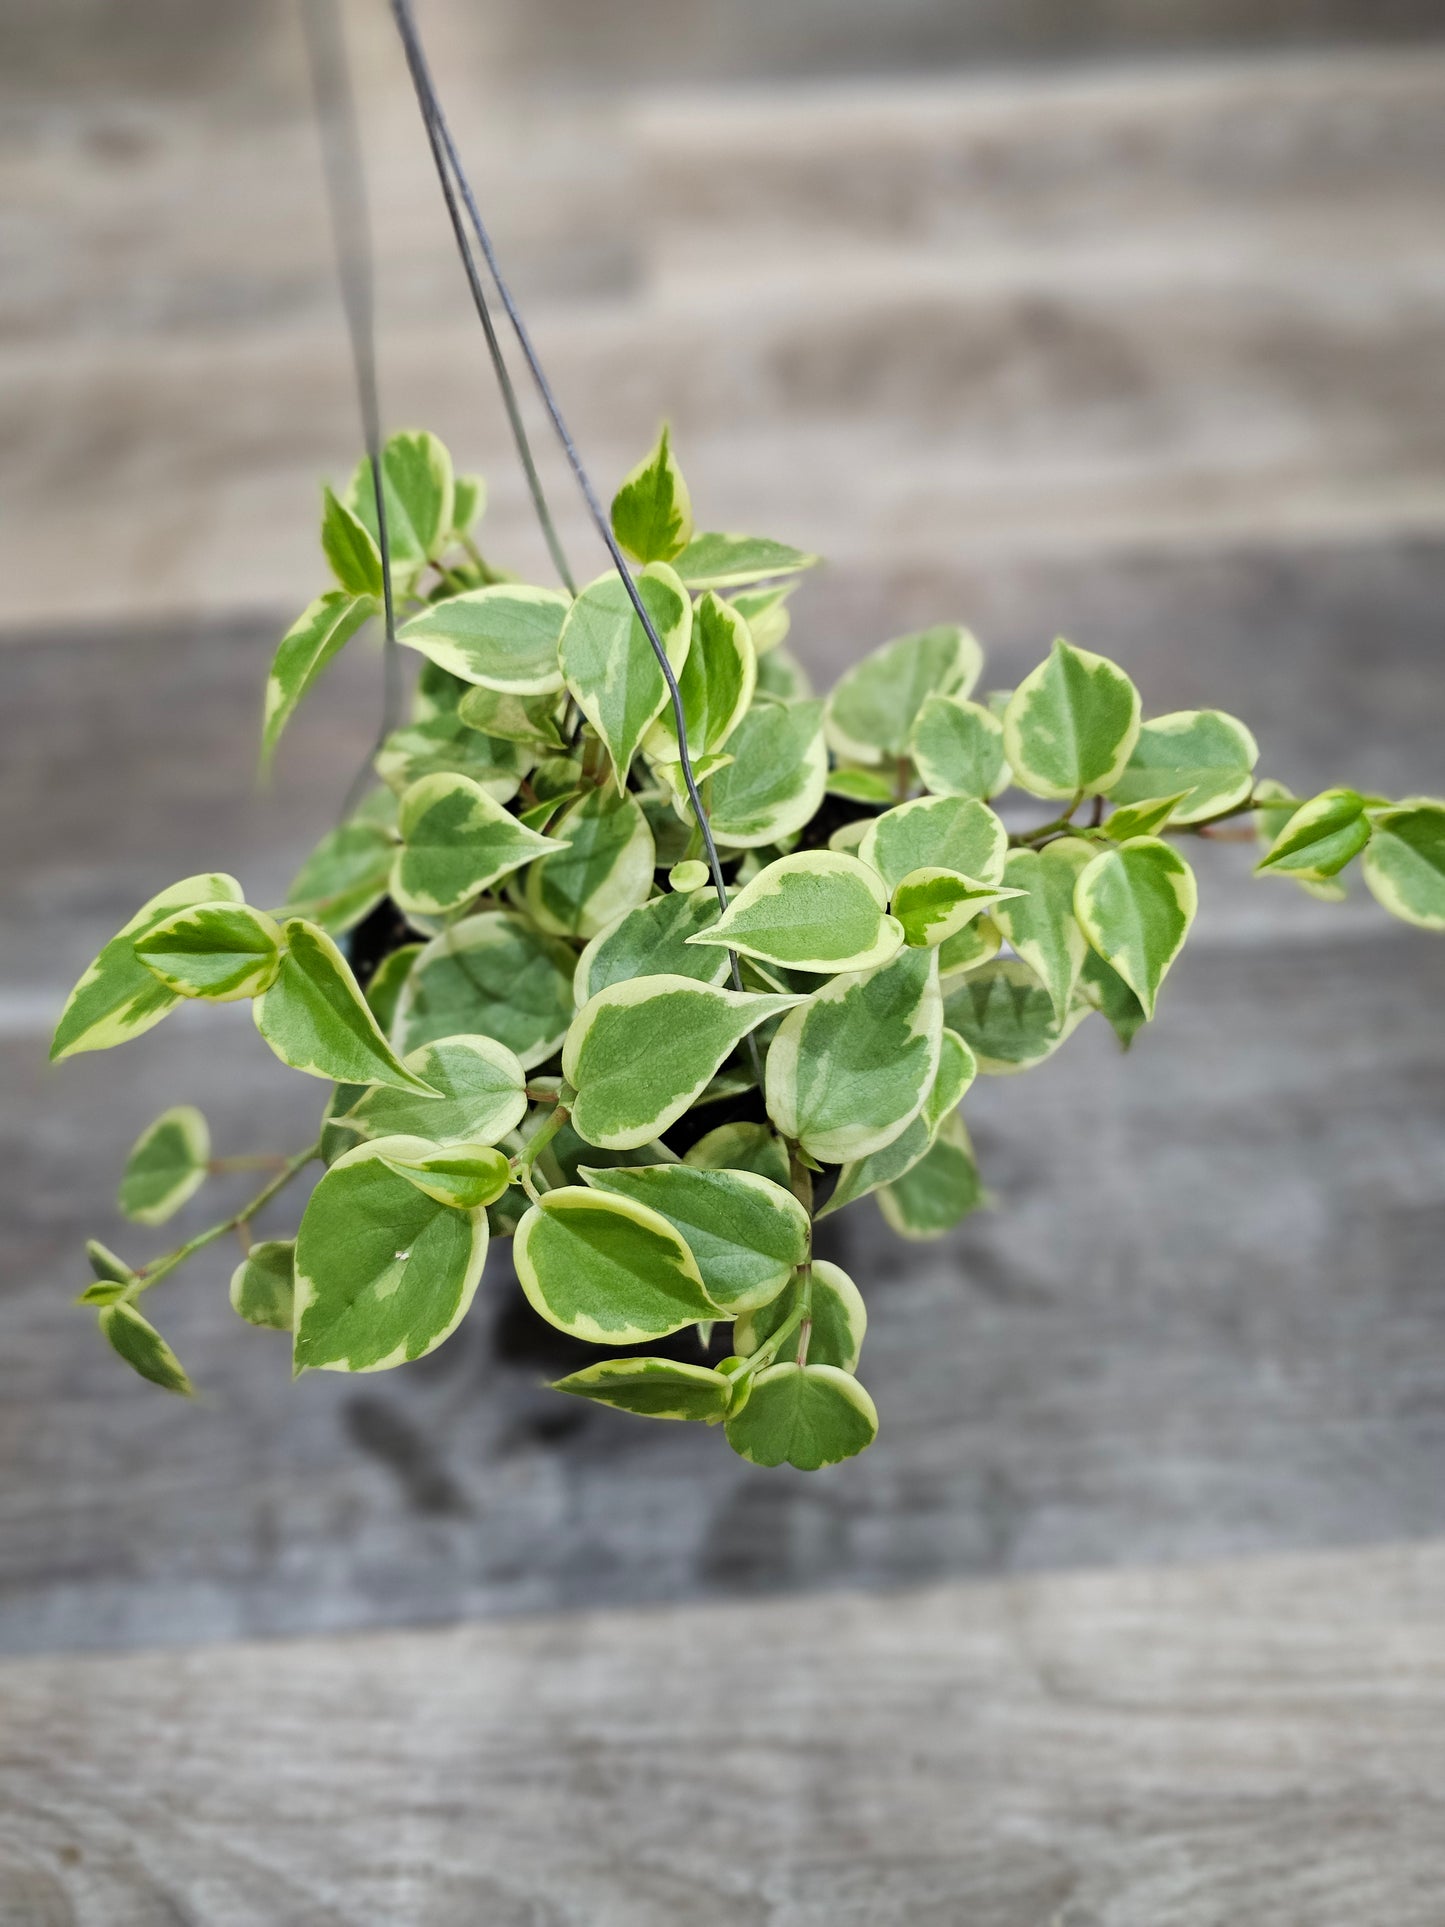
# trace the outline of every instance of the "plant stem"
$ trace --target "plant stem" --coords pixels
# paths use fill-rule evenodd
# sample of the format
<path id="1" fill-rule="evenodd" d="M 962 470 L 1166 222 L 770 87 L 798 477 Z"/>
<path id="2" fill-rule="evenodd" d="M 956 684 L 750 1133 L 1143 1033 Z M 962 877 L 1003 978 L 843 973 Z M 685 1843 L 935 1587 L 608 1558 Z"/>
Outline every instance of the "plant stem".
<path id="1" fill-rule="evenodd" d="M 1073 818 L 1082 803 L 1085 793 L 1081 790 L 1076 793 L 1068 807 L 1060 816 L 1031 830 L 1010 835 L 1010 845 L 1016 847 L 1030 847 L 1071 828 Z"/>
<path id="2" fill-rule="evenodd" d="M 512 1164 L 516 1177 L 533 1203 L 540 1203 L 540 1195 L 532 1181 L 532 1169 L 538 1157 L 568 1120 L 570 1113 L 559 1097 L 553 1100 L 554 1110 L 528 1140 Z"/>
<path id="3" fill-rule="evenodd" d="M 139 1269 L 124 1296 L 128 1302 L 158 1282 L 197 1252 L 224 1235 L 245 1225 L 307 1165 L 320 1155 L 320 1139 L 286 1162 L 278 1173 L 240 1210 L 158 1259 Z"/>

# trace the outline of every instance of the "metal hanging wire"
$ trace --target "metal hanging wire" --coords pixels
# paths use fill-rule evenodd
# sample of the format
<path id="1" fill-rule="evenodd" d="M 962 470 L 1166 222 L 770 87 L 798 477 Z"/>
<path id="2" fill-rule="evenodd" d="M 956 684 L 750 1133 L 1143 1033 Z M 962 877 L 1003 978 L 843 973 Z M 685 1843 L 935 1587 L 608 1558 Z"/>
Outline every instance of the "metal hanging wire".
<path id="1" fill-rule="evenodd" d="M 389 0 L 449 208 L 453 199 L 448 173 L 464 205 L 474 233 L 541 400 L 556 433 L 592 521 L 623 584 L 666 684 L 675 720 L 683 781 L 700 831 L 720 908 L 727 907 L 728 897 L 721 861 L 699 790 L 686 737 L 685 713 L 677 678 L 585 468 L 500 264 L 440 103 L 417 26 L 411 0 Z M 737 955 L 728 951 L 734 988 L 743 988 Z M 475 268 L 461 235 L 458 242 L 470 274 Z"/>

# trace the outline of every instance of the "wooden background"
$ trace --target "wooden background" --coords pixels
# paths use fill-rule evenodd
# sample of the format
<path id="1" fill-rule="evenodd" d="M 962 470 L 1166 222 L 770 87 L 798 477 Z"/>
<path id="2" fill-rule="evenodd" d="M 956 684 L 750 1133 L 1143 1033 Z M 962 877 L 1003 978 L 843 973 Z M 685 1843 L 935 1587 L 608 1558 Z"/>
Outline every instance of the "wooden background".
<path id="1" fill-rule="evenodd" d="M 206 1396 L 192 1409 L 129 1380 L 70 1305 L 88 1232 L 144 1254 L 109 1199 L 125 1146 L 165 1102 L 201 1102 L 222 1151 L 305 1141 L 315 1104 L 232 1012 L 188 1010 L 127 1051 L 46 1069 L 42 1043 L 65 986 L 139 900 L 177 875 L 217 865 L 271 901 L 330 816 L 375 723 L 378 665 L 363 645 L 296 728 L 270 792 L 253 787 L 258 691 L 279 628 L 317 586 L 316 478 L 350 468 L 357 433 L 289 12 L 67 5 L 18 7 L 0 133 L 7 262 L 0 315 L 0 817 L 0 1053 L 0 1917 L 19 1922 L 967 1922 L 985 1927 L 1438 1921 L 1445 1504 L 1444 951 L 1357 901 L 1338 911 L 1246 876 L 1245 852 L 1201 849 L 1201 927 L 1130 1058 L 1089 1025 L 1040 1073 L 981 1084 L 966 1109 L 996 1205 L 939 1246 L 899 1248 L 865 1202 L 828 1234 L 870 1296 L 864 1368 L 884 1429 L 865 1459 L 815 1478 L 749 1469 L 716 1438 L 572 1408 L 541 1388 L 567 1358 L 497 1265 L 463 1331 L 425 1365 L 377 1379 L 289 1382 L 283 1345 L 238 1329 L 224 1298 L 229 1255 L 208 1256 L 155 1309 Z M 909 7 L 885 50 L 870 9 L 678 8 L 649 36 L 631 12 L 452 4 L 427 9 L 465 143 L 586 453 L 608 486 L 669 412 L 701 515 L 817 545 L 832 562 L 797 598 L 796 644 L 821 681 L 883 637 L 934 619 L 970 621 L 1006 686 L 1060 633 L 1119 657 L 1155 711 L 1212 701 L 1246 716 L 1284 781 L 1445 789 L 1445 50 L 1378 43 L 1432 26 L 1426 9 L 1097 10 L 1091 62 L 1059 66 L 1077 33 L 1055 10 Z M 372 150 L 388 417 L 433 426 L 493 481 L 488 548 L 540 567 L 384 20 L 355 8 L 357 63 Z"/>

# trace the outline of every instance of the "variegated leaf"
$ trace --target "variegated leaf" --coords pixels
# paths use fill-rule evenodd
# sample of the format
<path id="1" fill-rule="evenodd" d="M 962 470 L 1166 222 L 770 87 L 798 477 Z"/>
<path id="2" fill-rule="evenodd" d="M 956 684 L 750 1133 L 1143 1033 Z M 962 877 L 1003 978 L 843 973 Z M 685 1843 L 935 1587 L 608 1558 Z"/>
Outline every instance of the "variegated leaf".
<path id="1" fill-rule="evenodd" d="M 486 912 L 457 923 L 427 944 L 415 961 L 398 1003 L 393 1032 L 402 1051 L 411 1052 L 426 1044 L 453 1036 L 479 1034 L 507 1046 L 528 1071 L 541 1064 L 559 1048 L 574 1013 L 572 982 L 575 959 L 566 944 L 539 931 L 521 917 L 502 912 Z"/>
<path id="2" fill-rule="evenodd" d="M 563 682 L 558 643 L 572 603 L 563 592 L 520 584 L 499 584 L 468 591 L 432 605 L 399 628 L 398 640 L 465 682 L 515 696 L 537 696 L 561 690 Z"/>
<path id="3" fill-rule="evenodd" d="M 1445 802 L 1419 798 L 1379 812 L 1374 816 L 1372 835 L 1361 866 L 1368 889 L 1386 910 L 1407 922 L 1429 930 L 1445 930 Z"/>
<path id="4" fill-rule="evenodd" d="M 50 1050 L 51 1062 L 82 1052 L 112 1047 L 151 1028 L 179 1001 L 177 994 L 162 983 L 135 955 L 135 943 L 179 910 L 204 902 L 244 900 L 239 884 L 227 874 L 206 873 L 180 880 L 148 901 L 103 948 L 72 989 L 56 1026 Z"/>
<path id="5" fill-rule="evenodd" d="M 1061 837 L 1038 851 L 1021 849 L 1011 852 L 1005 865 L 1004 882 L 1020 894 L 998 904 L 990 913 L 1006 940 L 1048 991 L 1060 1021 L 1067 1015 L 1089 947 L 1075 913 L 1075 887 L 1081 872 L 1095 861 L 1094 847 L 1079 837 Z"/>
<path id="6" fill-rule="evenodd" d="M 1189 865 L 1171 846 L 1156 838 L 1137 838 L 1099 854 L 1078 875 L 1074 901 L 1078 919 L 1090 944 L 1137 996 L 1147 1018 L 1153 1015 L 1157 991 L 1184 942 L 1197 908 L 1197 886 Z"/>
<path id="7" fill-rule="evenodd" d="M 369 1009 L 341 952 L 327 933 L 299 918 L 284 924 L 285 949 L 277 979 L 252 1005 L 257 1028 L 277 1057 L 294 1069 L 338 1083 L 382 1084 L 425 1093 L 430 1089 L 398 1060 Z"/>
<path id="8" fill-rule="evenodd" d="M 564 843 L 528 829 L 466 776 L 434 774 L 414 783 L 401 797 L 399 825 L 403 843 L 394 860 L 390 895 L 403 910 L 434 915 L 458 909 L 514 871 L 539 858 L 566 848 Z"/>
<path id="9" fill-rule="evenodd" d="M 1174 823 L 1194 824 L 1248 799 L 1259 752 L 1255 738 L 1243 723 L 1219 710 L 1192 710 L 1160 716 L 1144 723 L 1124 771 L 1108 792 L 1115 802 L 1127 805 L 1176 796 L 1181 798 L 1171 813 Z"/>
<path id="10" fill-rule="evenodd" d="M 176 1106 L 164 1112 L 141 1134 L 129 1153 L 118 1190 L 117 1203 L 123 1215 L 135 1222 L 156 1226 L 169 1220 L 202 1184 L 206 1176 L 211 1153 L 209 1128 L 202 1113 L 193 1106 Z"/>
<path id="11" fill-rule="evenodd" d="M 636 1343 L 658 1338 L 716 1314 L 688 1246 L 663 1216 L 634 1200 L 604 1195 L 586 1187 L 570 1186 L 546 1193 L 519 1221 L 514 1240 L 514 1263 L 525 1294 L 539 1316 L 573 1336 L 594 1343 Z"/>
<path id="12" fill-rule="evenodd" d="M 832 1366 L 847 1373 L 856 1370 L 868 1324 L 864 1300 L 852 1278 L 838 1265 L 822 1260 L 812 1260 L 807 1358 L 810 1364 Z M 750 1358 L 797 1309 L 804 1287 L 804 1275 L 798 1272 L 766 1305 L 741 1315 L 734 1326 L 733 1343 L 737 1354 Z"/>
<path id="13" fill-rule="evenodd" d="M 1018 892 L 983 883 L 945 868 L 927 867 L 913 871 L 901 879 L 892 894 L 890 909 L 903 929 L 905 941 L 913 947 L 938 947 L 958 934 L 983 913 Z"/>
<path id="14" fill-rule="evenodd" d="M 884 1219 L 897 1234 L 909 1240 L 924 1241 L 944 1235 L 984 1202 L 985 1194 L 963 1119 L 955 1114 L 948 1116 L 927 1152 L 899 1178 L 878 1190 L 877 1197 Z"/>
<path id="15" fill-rule="evenodd" d="M 648 1166 L 599 1169 L 582 1166 L 581 1176 L 594 1188 L 644 1204 L 663 1216 L 681 1236 L 694 1257 L 707 1295 L 724 1315 L 732 1315 L 768 1303 L 783 1288 L 794 1268 L 809 1256 L 811 1231 L 807 1212 L 790 1191 L 762 1176 L 738 1170 L 707 1170 L 681 1162 Z"/>
<path id="16" fill-rule="evenodd" d="M 383 493 L 386 511 L 388 542 L 394 565 L 413 569 L 441 552 L 453 527 L 455 486 L 451 456 L 443 443 L 431 432 L 403 432 L 390 436 L 382 452 Z M 347 503 L 375 539 L 378 535 L 374 482 L 370 462 L 364 457 L 353 474 L 347 493 Z"/>
<path id="17" fill-rule="evenodd" d="M 933 693 L 924 700 L 915 719 L 907 749 L 925 788 L 936 795 L 961 795 L 987 800 L 1007 787 L 1010 779 L 1004 752 L 1002 722 L 985 706 L 957 695 Z"/>
<path id="18" fill-rule="evenodd" d="M 569 611 L 559 641 L 560 662 L 571 694 L 608 749 L 619 788 L 625 786 L 632 759 L 646 731 L 670 697 L 663 674 L 623 582 L 612 572 L 583 588 Z M 692 604 L 679 579 L 665 563 L 650 563 L 635 577 L 636 588 L 675 675 L 682 671 L 689 651 L 692 629 Z"/>
<path id="19" fill-rule="evenodd" d="M 463 1141 L 442 1145 L 411 1134 L 374 1139 L 369 1147 L 388 1170 L 405 1179 L 432 1201 L 463 1211 L 478 1210 L 496 1201 L 511 1183 L 511 1166 L 507 1155 L 491 1146 Z"/>
<path id="20" fill-rule="evenodd" d="M 263 1242 L 251 1245 L 246 1256 L 232 1274 L 229 1293 L 232 1309 L 244 1320 L 257 1327 L 292 1332 L 294 1321 L 295 1276 L 295 1240 Z"/>
<path id="21" fill-rule="evenodd" d="M 887 894 L 876 872 L 855 858 L 826 851 L 808 851 L 768 863 L 734 898 L 719 920 L 687 941 L 696 946 L 720 946 L 796 971 L 819 974 L 867 970 L 893 956 L 904 939 L 901 925 L 887 913 Z"/>
<path id="22" fill-rule="evenodd" d="M 921 1108 L 938 1069 L 942 1021 L 935 952 L 905 947 L 889 962 L 868 972 L 836 978 L 784 1019 L 769 1049 L 766 1064 L 766 1109 L 779 1130 L 817 1161 L 839 1163 L 868 1155 L 898 1136 Z"/>
<path id="23" fill-rule="evenodd" d="M 358 1134 L 368 1137 L 416 1136 L 443 1146 L 464 1142 L 496 1144 L 520 1125 L 527 1109 L 526 1074 L 516 1054 L 493 1038 L 481 1035 L 459 1035 L 433 1040 L 407 1054 L 405 1067 L 441 1096 L 428 1096 L 382 1087 L 370 1088 L 345 1114 L 345 1120 Z"/>
<path id="24" fill-rule="evenodd" d="M 589 941 L 578 960 L 573 993 L 578 1007 L 604 988 L 640 977 L 662 974 L 690 977 L 705 983 L 720 984 L 729 970 L 726 954 L 694 948 L 688 940 L 717 921 L 717 893 L 709 887 L 679 892 L 675 887 L 673 893 L 663 894 L 633 908 Z M 706 865 L 701 866 L 702 879 L 707 877 Z"/>
<path id="25" fill-rule="evenodd" d="M 135 954 L 156 977 L 179 996 L 219 1002 L 242 1000 L 257 996 L 274 982 L 280 967 L 282 929 L 272 918 L 243 904 L 221 899 L 177 911 L 135 941 Z"/>
<path id="26" fill-rule="evenodd" d="M 1065 799 L 1080 794 L 1107 793 L 1121 779 L 1140 732 L 1141 713 L 1138 692 L 1125 673 L 1105 658 L 1057 640 L 1049 657 L 1021 683 L 1008 702 L 1003 719 L 1005 756 L 1020 786 L 1041 797 Z"/>
<path id="27" fill-rule="evenodd" d="M 374 538 L 360 518 L 327 487 L 323 492 L 322 549 L 340 587 L 352 595 L 381 598 L 384 587 L 380 553 Z"/>
<path id="28" fill-rule="evenodd" d="M 577 1094 L 571 1110 L 574 1127 L 587 1142 L 620 1150 L 641 1145 L 659 1136 L 687 1110 L 731 1051 L 760 1023 L 799 1002 L 798 997 L 737 992 L 676 976 L 656 975 L 610 986 L 591 998 L 576 1015 L 563 1045 L 563 1073 Z"/>
<path id="29" fill-rule="evenodd" d="M 193 1396 L 193 1388 L 184 1369 L 172 1349 L 159 1333 L 129 1302 L 117 1302 L 101 1309 L 98 1315 L 100 1331 L 116 1353 L 141 1377 L 163 1389 L 184 1396 Z"/>
<path id="30" fill-rule="evenodd" d="M 1364 798 L 1352 789 L 1334 787 L 1294 809 L 1265 856 L 1255 866 L 1258 873 L 1278 873 L 1313 879 L 1332 878 L 1367 846 L 1372 831 Z"/>
<path id="31" fill-rule="evenodd" d="M 972 1048 L 980 1073 L 998 1075 L 1017 1073 L 1045 1060 L 1064 1042 L 1087 1013 L 1087 1006 L 1077 1000 L 1061 1021 L 1050 996 L 1027 965 L 1015 958 L 990 961 L 951 981 L 944 999 L 944 1020 Z"/>
<path id="32" fill-rule="evenodd" d="M 867 765 L 906 756 L 915 722 L 928 696 L 936 694 L 968 696 L 982 670 L 982 650 L 970 632 L 954 625 L 941 625 L 885 643 L 843 674 L 828 700 L 826 726 L 829 745 L 842 757 Z"/>
<path id="33" fill-rule="evenodd" d="M 302 1218 L 295 1249 L 294 1370 L 376 1371 L 428 1354 L 449 1336 L 469 1308 L 482 1274 L 489 1237 L 485 1210 L 459 1210 L 428 1197 L 412 1180 L 387 1167 L 374 1144 L 364 1144 L 340 1157 L 316 1184 Z"/>
<path id="34" fill-rule="evenodd" d="M 727 848 L 759 848 L 796 834 L 813 818 L 822 800 L 827 780 L 827 751 L 823 733 L 823 705 L 820 700 L 792 703 L 758 702 L 749 710 L 728 742 L 733 761 L 712 778 L 709 805 L 712 831 L 717 842 Z"/>
<path id="35" fill-rule="evenodd" d="M 736 608 L 709 591 L 699 601 L 694 612 L 691 644 L 678 679 L 684 707 L 688 745 L 693 762 L 722 749 L 751 705 L 756 682 L 756 657 L 747 624 Z M 677 758 L 676 720 L 670 701 L 664 703 L 645 739 L 645 748 L 653 759 L 663 763 Z"/>
<path id="36" fill-rule="evenodd" d="M 891 892 L 909 875 L 921 869 L 945 869 L 990 886 L 1001 882 L 1008 845 L 1007 833 L 997 815 L 982 801 L 962 796 L 921 798 L 901 804 L 873 820 L 859 845 L 859 857 L 881 875 Z"/>
<path id="37" fill-rule="evenodd" d="M 787 1148 L 769 1125 L 749 1121 L 737 1121 L 714 1128 L 694 1143 L 685 1154 L 683 1162 L 696 1168 L 708 1170 L 734 1170 L 754 1172 L 785 1188 L 790 1184 L 790 1168 Z"/>
<path id="38" fill-rule="evenodd" d="M 288 889 L 285 915 L 305 917 L 337 937 L 368 915 L 386 895 L 395 847 L 394 838 L 380 826 L 352 819 L 329 832 L 308 857 Z"/>
<path id="39" fill-rule="evenodd" d="M 730 533 L 704 532 L 693 535 L 684 549 L 674 558 L 679 579 L 691 590 L 738 588 L 812 568 L 820 558 L 770 539 Z"/>
<path id="40" fill-rule="evenodd" d="M 666 1420 L 718 1422 L 726 1415 L 733 1391 L 729 1379 L 713 1369 L 664 1358 L 626 1357 L 601 1361 L 552 1383 L 552 1388 L 636 1415 Z"/>
<path id="41" fill-rule="evenodd" d="M 609 784 L 588 791 L 552 823 L 550 836 L 559 847 L 529 867 L 525 883 L 525 905 L 544 932 L 590 939 L 611 926 L 619 917 L 647 900 L 652 886 L 657 850 L 645 816 L 634 796 Z"/>
<path id="42" fill-rule="evenodd" d="M 755 1464 L 770 1466 L 788 1463 L 801 1470 L 816 1470 L 856 1455 L 873 1442 L 879 1425 L 873 1400 L 854 1377 L 828 1365 L 775 1364 L 756 1376 L 746 1403 L 725 1421 L 728 1441 L 740 1456 Z"/>
<path id="43" fill-rule="evenodd" d="M 619 545 L 638 562 L 669 561 L 685 548 L 694 531 L 689 490 L 671 450 L 668 425 L 664 422 L 656 444 L 648 456 L 628 473 L 612 501 L 610 522 Z"/>
<path id="44" fill-rule="evenodd" d="M 272 758 L 282 733 L 302 700 L 331 660 L 379 607 L 374 597 L 354 595 L 344 590 L 332 590 L 311 603 L 279 642 L 266 687 L 262 731 L 262 767 Z"/>
<path id="45" fill-rule="evenodd" d="M 843 1164 L 831 1195 L 815 1215 L 819 1220 L 902 1176 L 927 1153 L 947 1116 L 954 1111 L 975 1077 L 977 1066 L 971 1049 L 957 1033 L 945 1028 L 942 1034 L 939 1067 L 921 1111 L 898 1137 L 871 1155 Z"/>

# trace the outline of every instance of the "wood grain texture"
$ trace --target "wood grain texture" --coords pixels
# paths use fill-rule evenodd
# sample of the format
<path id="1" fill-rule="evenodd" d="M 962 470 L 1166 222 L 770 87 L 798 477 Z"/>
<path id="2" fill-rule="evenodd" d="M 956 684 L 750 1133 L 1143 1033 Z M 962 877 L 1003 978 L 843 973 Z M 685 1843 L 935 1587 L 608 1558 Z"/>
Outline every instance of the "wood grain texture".
<path id="1" fill-rule="evenodd" d="M 1434 1547 L 1179 1570 L 1049 1578 L 893 1594 L 558 1618 L 440 1632 L 0 1666 L 0 1911 L 9 1927 L 151 1927 L 175 1920 L 215 1927 L 474 1927 L 856 1927 L 1164 1927 L 1439 1927 L 1439 1846 L 1445 1827 L 1445 1550 Z"/>

